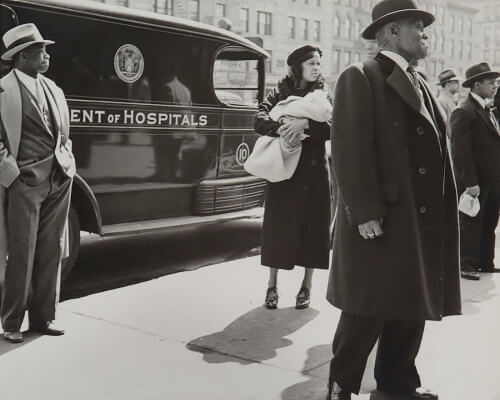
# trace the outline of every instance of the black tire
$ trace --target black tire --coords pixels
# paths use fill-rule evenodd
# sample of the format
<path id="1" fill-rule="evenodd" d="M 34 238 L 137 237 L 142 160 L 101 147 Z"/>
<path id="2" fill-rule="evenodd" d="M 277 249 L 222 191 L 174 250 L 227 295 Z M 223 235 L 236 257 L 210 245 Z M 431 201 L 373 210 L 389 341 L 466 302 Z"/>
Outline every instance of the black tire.
<path id="1" fill-rule="evenodd" d="M 69 257 L 63 259 L 61 267 L 61 279 L 63 280 L 67 279 L 71 272 L 77 260 L 80 246 L 80 224 L 78 216 L 73 206 L 71 205 L 68 218 L 69 238 Z"/>

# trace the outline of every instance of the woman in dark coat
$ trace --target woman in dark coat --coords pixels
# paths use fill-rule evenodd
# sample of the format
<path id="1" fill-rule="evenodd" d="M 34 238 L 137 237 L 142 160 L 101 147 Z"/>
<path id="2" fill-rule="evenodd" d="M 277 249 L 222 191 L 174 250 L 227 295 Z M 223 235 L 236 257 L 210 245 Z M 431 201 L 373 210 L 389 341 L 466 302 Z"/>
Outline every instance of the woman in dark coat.
<path id="1" fill-rule="evenodd" d="M 273 121 L 269 115 L 272 108 L 280 101 L 291 95 L 302 97 L 317 89 L 327 90 L 320 68 L 321 49 L 308 45 L 295 49 L 288 57 L 289 73 L 259 106 L 259 110 L 255 117 L 254 125 L 258 134 L 282 137 L 286 143 L 293 146 L 300 138 L 302 132 L 309 136 L 302 141 L 302 151 L 298 165 L 292 177 L 287 180 L 267 184 L 262 239 L 261 265 L 270 267 L 270 275 L 264 307 L 271 309 L 277 308 L 278 299 L 277 286 L 278 269 L 292 270 L 296 264 L 305 268 L 304 278 L 296 300 L 296 308 L 303 309 L 309 306 L 313 268 L 328 269 L 329 255 L 330 192 L 327 165 L 325 154 L 325 142 L 330 136 L 330 126 L 328 122 L 322 123 L 306 118 L 289 120 L 284 123 Z"/>

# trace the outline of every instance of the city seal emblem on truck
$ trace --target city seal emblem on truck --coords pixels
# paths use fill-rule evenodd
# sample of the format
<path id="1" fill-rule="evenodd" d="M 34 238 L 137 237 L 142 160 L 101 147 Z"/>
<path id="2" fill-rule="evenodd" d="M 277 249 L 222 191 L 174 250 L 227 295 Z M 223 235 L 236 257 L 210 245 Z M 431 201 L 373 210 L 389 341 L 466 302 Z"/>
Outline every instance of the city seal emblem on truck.
<path id="1" fill-rule="evenodd" d="M 140 79 L 144 70 L 144 58 L 139 48 L 131 44 L 124 44 L 115 52 L 114 62 L 115 72 L 121 80 L 127 83 L 132 83 Z"/>

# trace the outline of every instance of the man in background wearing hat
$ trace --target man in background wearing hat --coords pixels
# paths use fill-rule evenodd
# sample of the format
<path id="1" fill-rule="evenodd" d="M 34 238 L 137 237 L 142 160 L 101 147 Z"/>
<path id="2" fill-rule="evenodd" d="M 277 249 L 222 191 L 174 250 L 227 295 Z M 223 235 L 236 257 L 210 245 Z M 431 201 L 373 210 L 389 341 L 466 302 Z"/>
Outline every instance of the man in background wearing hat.
<path id="1" fill-rule="evenodd" d="M 372 23 L 363 32 L 364 39 L 376 39 L 380 50 L 374 59 L 348 67 L 339 77 L 335 94 L 332 131 L 332 155 L 335 180 L 338 188 L 337 217 L 335 224 L 332 266 L 327 296 L 328 300 L 342 311 L 333 342 L 333 358 L 330 365 L 329 400 L 351 400 L 351 393 L 358 393 L 368 356 L 378 339 L 375 375 L 377 390 L 372 395 L 371 400 L 400 400 L 437 399 L 437 395 L 422 389 L 415 362 L 423 334 L 426 320 L 440 320 L 446 315 L 459 314 L 461 309 L 458 255 L 458 228 L 455 186 L 445 140 L 446 120 L 437 101 L 424 79 L 412 67 L 414 61 L 426 58 L 428 50 L 424 28 L 434 21 L 433 15 L 417 8 L 413 0 L 382 0 L 372 10 Z"/>
<path id="2" fill-rule="evenodd" d="M 438 100 L 443 109 L 446 113 L 447 121 L 449 121 L 450 116 L 453 111 L 457 106 L 457 95 L 460 89 L 459 80 L 453 70 L 447 69 L 438 74 L 439 84 L 442 88 L 442 89 L 438 97 Z"/>
<path id="3" fill-rule="evenodd" d="M 1 309 L 1 317 L 5 340 L 16 343 L 24 340 L 20 328 L 27 309 L 29 313 L 30 330 L 49 335 L 61 335 L 65 332 L 53 326 L 58 292 L 60 263 L 62 256 L 63 231 L 68 215 L 72 178 L 75 172 L 75 164 L 69 139 L 69 112 L 63 92 L 55 83 L 42 75 L 49 68 L 49 56 L 46 52 L 46 46 L 55 42 L 43 39 L 35 24 L 22 24 L 4 33 L 3 40 L 6 49 L 1 58 L 5 61 L 12 61 L 14 68 L 0 80 L 0 87 L 4 90 L 0 95 L 0 181 L 2 195 L 0 218 L 6 218 L 8 257 Z"/>
<path id="4" fill-rule="evenodd" d="M 461 274 L 463 278 L 474 280 L 480 279 L 479 270 L 486 272 L 499 272 L 500 270 L 494 267 L 495 231 L 498 221 L 498 214 L 500 195 L 500 128 L 489 101 L 495 96 L 498 86 L 497 80 L 500 76 L 500 72 L 492 71 L 490 66 L 486 63 L 480 63 L 469 68 L 466 72 L 466 79 L 462 85 L 470 89 L 469 95 L 453 112 L 450 120 L 451 134 L 451 150 L 459 194 L 465 192 L 474 197 L 479 197 L 480 209 L 478 215 L 472 217 L 460 212 L 460 232 Z"/>

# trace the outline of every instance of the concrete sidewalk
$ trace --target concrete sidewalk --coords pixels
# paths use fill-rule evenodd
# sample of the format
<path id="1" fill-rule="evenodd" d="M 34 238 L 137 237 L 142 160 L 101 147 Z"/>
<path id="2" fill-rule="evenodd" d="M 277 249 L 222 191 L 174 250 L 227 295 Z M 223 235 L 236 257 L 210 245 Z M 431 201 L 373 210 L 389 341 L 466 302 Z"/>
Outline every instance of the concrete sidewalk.
<path id="1" fill-rule="evenodd" d="M 36 399 L 41 400 L 143 400 L 195 400 L 290 400 L 300 399 L 323 400 L 325 396 L 331 340 L 340 313 L 324 300 L 329 271 L 319 271 L 314 275 L 311 308 L 303 311 L 294 310 L 294 299 L 300 285 L 302 269 L 279 274 L 280 308 L 274 311 L 265 310 L 262 305 L 267 279 L 267 270 L 259 266 L 259 256 L 208 267 L 200 270 L 170 275 L 155 280 L 62 303 L 58 312 L 58 324 L 66 329 L 66 335 L 58 337 L 28 335 L 24 343 L 15 346 L 0 339 L 0 396 L 14 400 Z M 439 323 L 428 323 L 421 351 L 417 361 L 424 385 L 438 392 L 441 400 L 500 400 L 499 374 L 500 370 L 500 274 L 484 274 L 479 282 L 463 281 L 464 315 L 447 319 Z M 374 386 L 371 365 L 367 369 L 363 388 L 368 391 Z M 367 394 L 353 397 L 368 400 Z"/>

